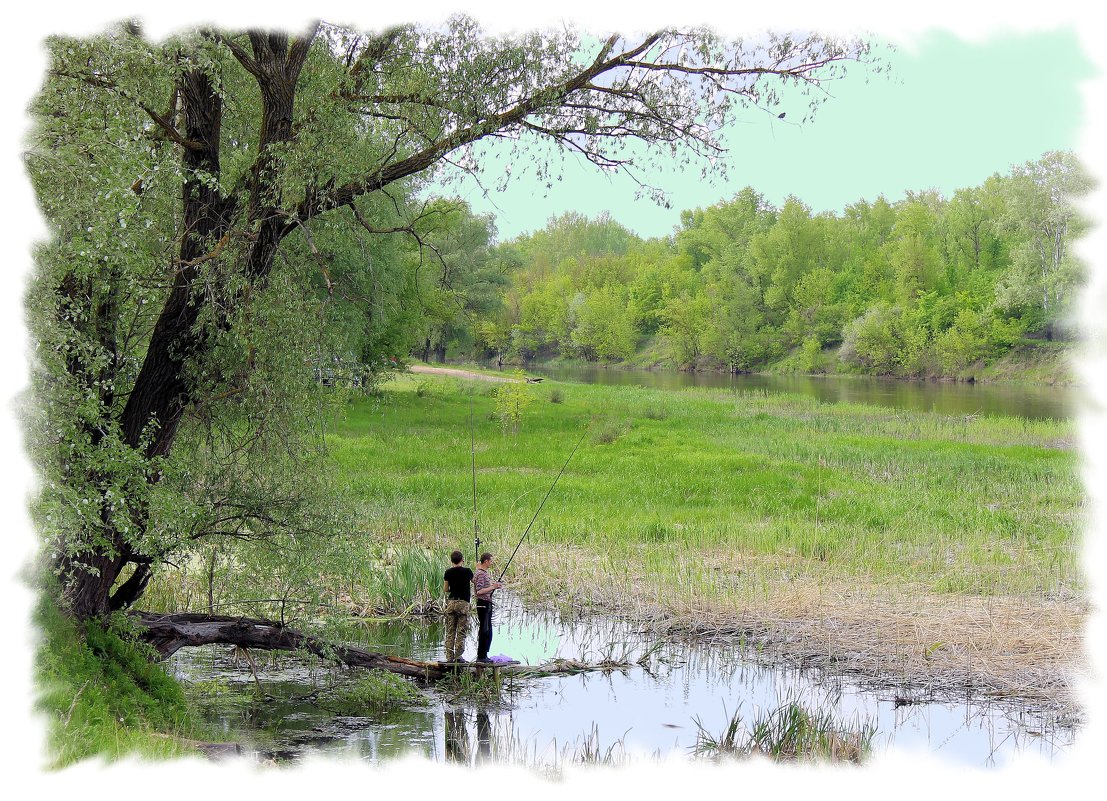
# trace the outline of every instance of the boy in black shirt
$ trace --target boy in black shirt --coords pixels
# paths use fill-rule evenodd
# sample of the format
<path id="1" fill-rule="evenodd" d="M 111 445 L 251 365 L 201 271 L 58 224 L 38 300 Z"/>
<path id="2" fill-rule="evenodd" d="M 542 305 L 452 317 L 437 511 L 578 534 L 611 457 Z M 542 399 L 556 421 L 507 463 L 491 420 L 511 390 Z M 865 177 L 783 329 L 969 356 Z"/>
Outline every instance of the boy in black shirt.
<path id="1" fill-rule="evenodd" d="M 465 661 L 462 657 L 469 626 L 470 606 L 470 587 L 474 574 L 472 570 L 462 566 L 463 556 L 462 551 L 454 550 L 451 555 L 452 568 L 445 570 L 443 590 L 447 597 L 445 613 L 445 662 L 460 662 Z"/>

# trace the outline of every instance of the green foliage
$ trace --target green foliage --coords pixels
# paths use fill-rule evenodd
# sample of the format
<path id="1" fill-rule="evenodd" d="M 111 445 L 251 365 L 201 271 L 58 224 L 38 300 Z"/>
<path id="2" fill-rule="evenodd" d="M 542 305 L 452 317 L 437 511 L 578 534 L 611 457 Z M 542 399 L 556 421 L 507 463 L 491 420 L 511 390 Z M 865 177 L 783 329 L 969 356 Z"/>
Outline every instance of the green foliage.
<path id="1" fill-rule="evenodd" d="M 1081 269 L 1071 254 L 1071 242 L 1085 227 L 1071 207 L 1071 198 L 1087 190 L 1087 177 L 1070 154 L 1047 153 L 1042 159 L 945 198 L 932 191 L 913 193 L 893 205 L 881 198 L 848 206 L 841 215 L 813 214 L 799 199 L 790 198 L 777 210 L 749 187 L 728 201 L 681 213 L 681 226 L 674 237 L 642 241 L 604 216 L 592 222 L 574 214 L 551 221 L 547 228 L 502 246 L 515 262 L 497 315 L 475 325 L 518 359 L 564 357 L 603 362 L 639 362 L 641 342 L 660 334 L 666 366 L 747 371 L 767 368 L 814 372 L 856 371 L 895 376 L 963 376 L 970 365 L 1003 357 L 1024 332 L 1060 332 Z M 838 361 L 826 349 L 841 345 Z"/>
<path id="2" fill-rule="evenodd" d="M 402 707 L 421 706 L 429 703 L 428 699 L 414 687 L 410 681 L 388 671 L 370 670 L 365 672 L 354 682 L 329 688 L 319 699 L 320 705 L 339 715 L 362 716 L 369 714 L 378 714 Z"/>

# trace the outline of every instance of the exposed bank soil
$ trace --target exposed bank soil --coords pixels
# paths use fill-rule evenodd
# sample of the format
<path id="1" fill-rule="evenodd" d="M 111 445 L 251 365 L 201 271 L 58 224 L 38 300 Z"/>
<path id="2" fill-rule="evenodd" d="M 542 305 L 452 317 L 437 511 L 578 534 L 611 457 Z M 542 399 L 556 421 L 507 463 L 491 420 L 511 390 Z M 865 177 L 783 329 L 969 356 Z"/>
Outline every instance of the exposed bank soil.
<path id="1" fill-rule="evenodd" d="M 500 383 L 518 382 L 518 379 L 512 377 L 488 375 L 470 371 L 453 368 L 443 368 L 418 365 L 413 365 L 409 367 L 410 372 L 418 374 L 437 375 Z"/>
<path id="2" fill-rule="evenodd" d="M 712 597 L 688 595 L 664 579 L 661 593 L 653 581 L 604 581 L 571 568 L 596 559 L 583 553 L 558 560 L 571 567 L 555 576 L 544 574 L 550 565 L 520 566 L 513 583 L 530 598 L 632 620 L 660 636 L 746 644 L 758 659 L 847 675 L 866 687 L 886 690 L 901 703 L 964 697 L 1031 703 L 1073 723 L 1083 717 L 1075 699 L 1074 684 L 1087 668 L 1082 635 L 1089 606 L 1086 601 L 1020 597 L 945 595 L 910 586 L 870 586 L 819 577 L 781 575 L 777 584 L 761 584 L 755 589 Z"/>

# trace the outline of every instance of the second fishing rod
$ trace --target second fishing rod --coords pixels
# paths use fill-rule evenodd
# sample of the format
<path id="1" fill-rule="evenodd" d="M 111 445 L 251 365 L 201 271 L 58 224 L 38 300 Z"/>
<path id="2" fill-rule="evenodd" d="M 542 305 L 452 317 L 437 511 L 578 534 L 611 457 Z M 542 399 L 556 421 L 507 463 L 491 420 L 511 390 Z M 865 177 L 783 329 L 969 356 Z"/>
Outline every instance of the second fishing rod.
<path id="1" fill-rule="evenodd" d="M 586 426 L 539 505 L 499 575 L 497 581 L 501 581 L 513 559 L 528 536 L 530 531 L 547 501 L 588 432 L 588 427 Z M 472 470 L 474 554 L 475 561 L 479 561 L 479 549 L 481 542 L 479 535 L 477 505 L 476 471 L 475 456 L 475 428 L 473 420 L 472 401 L 472 395 L 470 401 L 470 419 Z"/>

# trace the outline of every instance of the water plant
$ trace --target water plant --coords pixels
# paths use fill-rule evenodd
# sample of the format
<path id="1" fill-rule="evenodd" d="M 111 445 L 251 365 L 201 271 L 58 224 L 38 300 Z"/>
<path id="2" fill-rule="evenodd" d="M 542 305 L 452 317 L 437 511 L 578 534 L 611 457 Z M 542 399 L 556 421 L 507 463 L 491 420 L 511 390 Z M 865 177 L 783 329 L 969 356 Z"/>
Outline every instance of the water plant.
<path id="1" fill-rule="evenodd" d="M 393 547 L 385 550 L 376 568 L 365 572 L 366 582 L 364 588 L 379 614 L 392 614 L 415 611 L 424 611 L 438 602 L 440 594 L 442 566 L 448 562 L 444 556 L 419 547 Z"/>
<path id="2" fill-rule="evenodd" d="M 320 693 L 318 701 L 319 705 L 339 715 L 360 716 L 388 711 L 396 708 L 425 705 L 430 702 L 410 681 L 389 672 L 377 670 L 369 670 L 361 674 L 354 682 L 337 684 Z"/>
<path id="3" fill-rule="evenodd" d="M 484 707 L 497 705 L 501 702 L 503 693 L 509 691 L 503 683 L 490 671 L 479 672 L 461 671 L 435 683 L 435 688 L 440 694 L 454 703 L 464 702 Z"/>
<path id="4" fill-rule="evenodd" d="M 876 728 L 870 723 L 859 723 L 849 726 L 842 724 L 828 710 L 811 710 L 797 702 L 791 701 L 759 715 L 747 726 L 738 711 L 729 716 L 723 729 L 717 734 L 710 733 L 698 718 L 694 720 L 697 730 L 697 740 L 691 751 L 695 757 L 717 759 L 758 755 L 777 760 L 821 760 L 860 763 L 870 751 Z"/>

